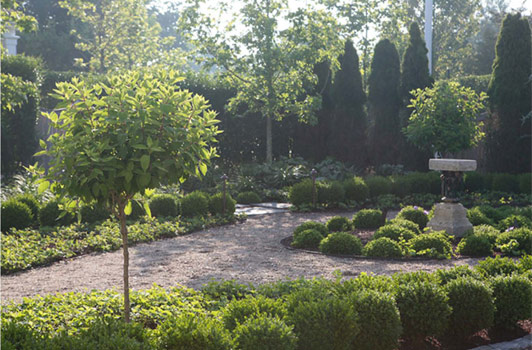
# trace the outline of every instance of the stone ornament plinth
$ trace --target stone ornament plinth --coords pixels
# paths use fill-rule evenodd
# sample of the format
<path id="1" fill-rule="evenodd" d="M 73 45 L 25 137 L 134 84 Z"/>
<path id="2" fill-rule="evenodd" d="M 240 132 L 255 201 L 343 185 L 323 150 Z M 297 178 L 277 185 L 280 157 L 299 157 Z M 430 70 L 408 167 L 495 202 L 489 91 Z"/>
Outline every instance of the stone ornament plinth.
<path id="1" fill-rule="evenodd" d="M 472 229 L 472 225 L 467 218 L 467 211 L 459 201 L 458 195 L 463 185 L 463 172 L 476 170 L 477 164 L 475 160 L 453 159 L 429 159 L 429 169 L 434 170 L 441 171 L 442 187 L 442 203 L 436 204 L 433 217 L 426 225 L 435 231 L 445 230 L 448 234 L 458 237 L 463 237 L 466 232 Z"/>

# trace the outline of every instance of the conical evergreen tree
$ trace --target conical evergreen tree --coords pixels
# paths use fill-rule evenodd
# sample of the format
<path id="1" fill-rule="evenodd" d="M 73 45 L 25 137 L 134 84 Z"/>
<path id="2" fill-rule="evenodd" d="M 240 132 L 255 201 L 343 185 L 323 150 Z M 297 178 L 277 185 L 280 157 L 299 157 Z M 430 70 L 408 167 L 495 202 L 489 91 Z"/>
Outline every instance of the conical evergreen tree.
<path id="1" fill-rule="evenodd" d="M 496 44 L 496 57 L 494 62 L 492 75 L 488 90 L 491 115 L 488 121 L 488 143 L 488 166 L 492 171 L 503 172 L 531 172 L 531 122 L 530 118 L 531 108 L 531 68 L 532 64 L 531 49 L 531 31 L 528 21 L 519 14 L 510 15 L 504 19 Z"/>
<path id="2" fill-rule="evenodd" d="M 422 89 L 432 85 L 432 79 L 429 73 L 427 51 L 425 42 L 421 35 L 419 27 L 417 23 L 413 22 L 409 28 L 409 41 L 408 46 L 403 56 L 400 88 L 400 92 L 403 104 L 400 113 L 400 120 L 401 128 L 406 127 L 412 110 L 407 107 L 410 103 L 411 96 L 410 91 L 417 89 Z M 427 160 L 431 155 L 423 151 L 413 145 L 402 135 L 401 138 L 401 153 L 400 160 L 407 169 L 416 170 L 427 170 L 428 165 Z"/>
<path id="3" fill-rule="evenodd" d="M 363 168 L 366 164 L 367 155 L 366 148 L 366 116 L 364 112 L 364 104 L 367 99 L 362 87 L 362 79 L 359 67 L 359 58 L 351 40 L 347 40 L 345 44 L 344 53 L 339 58 L 340 68 L 335 77 L 332 89 L 332 100 L 334 104 L 333 125 L 328 138 L 329 154 L 342 161 L 353 161 L 358 166 Z"/>
<path id="4" fill-rule="evenodd" d="M 379 41 L 375 47 L 368 84 L 369 91 L 368 96 L 369 107 L 368 112 L 370 122 L 374 125 L 371 129 L 371 156 L 373 165 L 388 164 L 397 164 L 399 155 L 401 139 L 399 112 L 401 105 L 401 100 L 399 95 L 400 73 L 400 63 L 398 53 L 394 45 L 387 39 Z"/>

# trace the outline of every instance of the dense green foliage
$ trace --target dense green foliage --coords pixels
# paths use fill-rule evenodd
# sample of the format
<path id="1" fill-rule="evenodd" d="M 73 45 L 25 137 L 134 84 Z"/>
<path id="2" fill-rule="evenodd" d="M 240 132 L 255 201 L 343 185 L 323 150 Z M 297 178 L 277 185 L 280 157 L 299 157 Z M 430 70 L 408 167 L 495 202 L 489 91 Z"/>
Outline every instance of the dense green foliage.
<path id="1" fill-rule="evenodd" d="M 151 215 L 155 217 L 176 217 L 178 214 L 178 208 L 175 197 L 171 195 L 158 195 L 151 199 L 149 204 Z"/>
<path id="2" fill-rule="evenodd" d="M 308 229 L 294 234 L 294 238 L 291 244 L 293 247 L 300 248 L 304 248 L 317 249 L 321 241 L 324 237 L 320 232 L 314 229 Z"/>
<path id="3" fill-rule="evenodd" d="M 487 236 L 483 235 L 474 234 L 465 237 L 461 240 L 457 247 L 457 252 L 463 255 L 474 256 L 475 257 L 491 256 L 493 253 L 493 244 Z"/>
<path id="4" fill-rule="evenodd" d="M 181 215 L 186 217 L 201 216 L 207 215 L 209 208 L 209 201 L 208 196 L 204 193 L 199 191 L 195 191 L 188 194 L 181 199 L 179 203 L 180 205 L 180 211 Z"/>
<path id="5" fill-rule="evenodd" d="M 415 233 L 409 229 L 399 225 L 392 224 L 388 224 L 381 227 L 377 229 L 372 238 L 372 239 L 387 238 L 399 243 L 400 242 L 407 242 L 416 237 Z"/>
<path id="6" fill-rule="evenodd" d="M 318 231 L 323 237 L 326 237 L 329 233 L 329 229 L 328 231 L 327 226 L 318 222 L 308 221 L 303 223 L 297 227 L 296 228 L 293 233 L 293 236 L 296 237 L 300 232 L 311 229 L 314 230 Z"/>
<path id="7" fill-rule="evenodd" d="M 490 281 L 491 287 L 493 291 L 493 298 L 495 302 L 495 308 L 494 323 L 495 327 L 504 330 L 508 330 L 515 329 L 517 321 L 532 318 L 532 311 L 530 307 L 532 304 L 532 280 L 516 275 L 510 276 L 499 276 Z"/>
<path id="8" fill-rule="evenodd" d="M 440 259 L 444 258 L 451 259 L 452 250 L 452 246 L 449 237 L 443 232 L 435 232 L 423 234 L 419 235 L 415 237 L 409 242 L 410 246 L 413 250 L 417 256 L 421 256 Z"/>
<path id="9" fill-rule="evenodd" d="M 353 218 L 353 224 L 356 229 L 376 229 L 384 224 L 384 217 L 382 211 L 375 209 L 362 209 L 355 214 Z"/>
<path id="10" fill-rule="evenodd" d="M 396 241 L 391 239 L 387 237 L 383 237 L 377 238 L 374 237 L 374 239 L 367 243 L 364 247 L 363 252 L 365 256 L 373 257 L 392 258 L 399 258 L 403 256 L 403 252 L 400 245 Z"/>
<path id="11" fill-rule="evenodd" d="M 349 233 L 345 232 L 333 232 L 321 241 L 319 245 L 319 249 L 322 253 L 329 254 L 356 255 L 362 255 L 362 244 L 359 238 Z"/>
<path id="12" fill-rule="evenodd" d="M 262 316 L 257 316 L 247 320 L 242 324 L 238 325 L 234 332 L 236 349 L 241 350 L 296 350 L 297 338 L 292 330 L 293 329 L 280 319 L 276 317 Z"/>
<path id="13" fill-rule="evenodd" d="M 230 194 L 226 193 L 225 200 L 223 193 L 218 193 L 213 195 L 209 199 L 209 210 L 212 215 L 222 214 L 227 215 L 231 215 L 235 212 L 236 206 L 236 201 L 232 198 Z M 225 209 L 224 207 L 225 204 Z"/>
<path id="14" fill-rule="evenodd" d="M 342 232 L 349 231 L 351 228 L 351 224 L 350 220 L 345 217 L 341 216 L 335 216 L 333 217 L 327 221 L 326 225 L 329 232 Z"/>
<path id="15" fill-rule="evenodd" d="M 59 205 L 63 203 L 57 200 L 51 200 L 42 206 L 39 212 L 39 222 L 41 227 L 46 226 L 52 227 L 57 226 L 64 226 L 72 223 L 74 219 L 72 213 L 60 209 Z"/>
<path id="16" fill-rule="evenodd" d="M 411 221 L 417 224 L 422 231 L 428 222 L 428 217 L 427 213 L 425 213 L 423 208 L 415 206 L 406 206 L 398 213 L 397 218 Z"/>
<path id="17" fill-rule="evenodd" d="M 365 182 L 363 178 L 359 177 L 352 177 L 344 181 L 344 187 L 345 195 L 346 199 L 355 201 L 359 202 L 363 202 L 368 199 L 369 195 L 369 189 Z"/>
<path id="18" fill-rule="evenodd" d="M 247 192 L 242 192 L 238 194 L 236 201 L 240 204 L 245 204 L 260 203 L 261 199 L 259 195 L 255 192 L 251 191 L 245 191 Z"/>
<path id="19" fill-rule="evenodd" d="M 18 229 L 22 229 L 31 226 L 34 220 L 32 212 L 29 206 L 24 203 L 15 199 L 10 199 L 10 200 L 2 202 L 1 207 L 1 231 L 7 233 L 11 228 Z"/>

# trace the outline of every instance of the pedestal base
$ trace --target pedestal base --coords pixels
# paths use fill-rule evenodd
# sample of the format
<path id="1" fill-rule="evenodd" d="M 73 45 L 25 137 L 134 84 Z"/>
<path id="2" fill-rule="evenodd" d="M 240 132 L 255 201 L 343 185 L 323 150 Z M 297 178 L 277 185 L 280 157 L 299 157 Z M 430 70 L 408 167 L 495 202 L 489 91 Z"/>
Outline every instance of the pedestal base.
<path id="1" fill-rule="evenodd" d="M 435 205 L 434 216 L 428 223 L 427 226 L 431 228 L 432 230 L 437 231 L 445 230 L 447 233 L 456 237 L 463 237 L 465 233 L 473 228 L 473 227 L 467 218 L 467 210 L 459 203 L 440 203 Z"/>

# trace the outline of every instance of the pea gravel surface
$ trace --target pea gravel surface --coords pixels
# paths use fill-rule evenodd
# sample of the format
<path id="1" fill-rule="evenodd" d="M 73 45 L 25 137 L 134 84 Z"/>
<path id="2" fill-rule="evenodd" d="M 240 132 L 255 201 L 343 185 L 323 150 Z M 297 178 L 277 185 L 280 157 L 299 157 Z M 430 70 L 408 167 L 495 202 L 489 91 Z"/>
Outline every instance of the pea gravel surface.
<path id="1" fill-rule="evenodd" d="M 291 235 L 295 227 L 309 219 L 325 223 L 333 215 L 341 215 L 351 218 L 354 212 L 330 213 L 285 213 L 251 216 L 243 223 L 213 228 L 191 234 L 130 247 L 130 288 L 135 290 L 149 288 L 156 284 L 163 287 L 170 287 L 178 284 L 194 288 L 198 288 L 212 280 L 234 279 L 240 282 L 258 284 L 286 279 L 322 277 L 333 279 L 337 269 L 346 278 L 353 278 L 363 272 L 389 275 L 397 272 L 422 271 L 432 271 L 442 268 L 450 268 L 456 265 L 475 265 L 479 259 L 427 260 L 408 260 L 402 261 L 336 257 L 288 249 L 281 244 L 281 240 Z M 114 252 L 85 255 L 38 268 L 1 277 L 1 300 L 3 304 L 10 301 L 19 302 L 24 297 L 69 292 L 81 292 L 96 289 L 102 290 L 113 288 L 121 291 L 123 278 L 123 258 L 122 249 Z"/>

